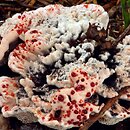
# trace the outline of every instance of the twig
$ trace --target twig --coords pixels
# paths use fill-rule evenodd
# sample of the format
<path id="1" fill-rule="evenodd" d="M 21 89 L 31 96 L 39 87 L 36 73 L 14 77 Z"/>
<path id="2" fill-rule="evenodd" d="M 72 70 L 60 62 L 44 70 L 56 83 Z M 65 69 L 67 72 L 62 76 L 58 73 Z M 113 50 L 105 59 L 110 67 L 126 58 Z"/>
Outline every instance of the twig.
<path id="1" fill-rule="evenodd" d="M 101 44 L 101 49 L 103 50 L 108 49 L 115 48 L 120 41 L 130 32 L 130 25 L 129 25 L 118 38 L 114 41 L 113 42 L 109 41 L 104 42 L 104 44 Z"/>
<path id="2" fill-rule="evenodd" d="M 84 0 L 80 0 L 76 3 L 77 5 L 80 4 L 84 3 Z"/>
<path id="3" fill-rule="evenodd" d="M 113 6 L 108 12 L 110 18 L 112 18 L 119 8 L 119 6 L 117 5 L 115 6 Z"/>
<path id="4" fill-rule="evenodd" d="M 18 0 L 15 1 L 20 5 L 20 6 L 32 9 L 34 9 L 34 7 L 25 3 Z"/>
<path id="5" fill-rule="evenodd" d="M 39 2 L 44 5 L 52 4 L 53 2 L 53 0 L 45 0 L 47 1 L 41 0 L 36 0 Z"/>
<path id="6" fill-rule="evenodd" d="M 21 8 L 16 8 L 18 7 L 14 8 L 16 7 L 0 7 L 0 10 L 9 11 L 13 11 L 20 12 L 21 10 Z"/>
<path id="7" fill-rule="evenodd" d="M 112 46 L 116 46 L 126 35 L 130 32 L 130 24 L 124 31 L 112 44 Z"/>
<path id="8" fill-rule="evenodd" d="M 31 0 L 28 5 L 32 7 L 33 7 L 36 2 L 36 0 Z"/>
<path id="9" fill-rule="evenodd" d="M 123 94 L 127 93 L 128 89 L 130 89 L 130 86 L 127 86 L 123 88 L 118 92 L 118 96 L 117 96 L 113 98 L 109 99 L 105 106 L 103 107 L 99 113 L 94 115 L 95 116 L 91 116 L 89 120 L 85 122 L 83 126 L 79 128 L 81 129 L 78 130 L 88 130 L 89 127 L 100 118 L 101 118 L 106 111 L 120 98 Z"/>

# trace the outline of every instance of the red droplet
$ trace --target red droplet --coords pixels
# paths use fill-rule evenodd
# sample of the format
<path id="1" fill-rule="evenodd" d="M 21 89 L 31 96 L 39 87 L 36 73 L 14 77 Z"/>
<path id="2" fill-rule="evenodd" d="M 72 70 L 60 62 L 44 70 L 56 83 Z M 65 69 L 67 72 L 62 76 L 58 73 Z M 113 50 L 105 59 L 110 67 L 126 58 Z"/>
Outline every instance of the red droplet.
<path id="1" fill-rule="evenodd" d="M 67 111 L 65 112 L 67 112 L 67 116 L 70 117 L 71 111 L 69 110 Z"/>
<path id="2" fill-rule="evenodd" d="M 74 95 L 75 93 L 75 91 L 73 89 L 71 92 L 71 95 Z"/>
<path id="3" fill-rule="evenodd" d="M 31 25 L 32 21 L 30 19 L 29 23 L 29 27 Z"/>
<path id="4" fill-rule="evenodd" d="M 98 82 L 96 82 L 95 85 L 98 85 Z"/>
<path id="5" fill-rule="evenodd" d="M 80 107 L 83 107 L 85 105 L 83 104 L 79 104 Z"/>
<path id="6" fill-rule="evenodd" d="M 87 72 L 83 71 L 80 71 L 80 72 L 84 77 L 88 77 L 88 76 Z"/>
<path id="7" fill-rule="evenodd" d="M 72 109 L 74 107 L 72 105 L 68 108 Z"/>
<path id="8" fill-rule="evenodd" d="M 70 106 L 71 105 L 69 101 L 67 104 L 67 106 Z"/>
<path id="9" fill-rule="evenodd" d="M 27 17 L 24 15 L 22 15 L 21 19 L 22 17 L 22 20 Z"/>
<path id="10" fill-rule="evenodd" d="M 78 114 L 78 111 L 76 110 L 73 111 L 75 112 L 73 113 Z"/>
<path id="11" fill-rule="evenodd" d="M 5 95 L 9 95 L 9 94 L 6 90 Z"/>
<path id="12" fill-rule="evenodd" d="M 38 31 L 36 30 L 34 30 L 30 32 L 31 34 L 36 33 L 38 33 Z"/>
<path id="13" fill-rule="evenodd" d="M 73 120 L 75 119 L 71 119 L 71 122 L 75 121 Z"/>
<path id="14" fill-rule="evenodd" d="M 8 111 L 10 109 L 8 108 L 10 107 L 6 106 L 4 107 L 5 111 Z"/>
<path id="15" fill-rule="evenodd" d="M 13 97 L 15 97 L 15 94 L 12 92 L 10 95 Z"/>
<path id="16" fill-rule="evenodd" d="M 89 91 L 86 95 L 86 97 L 90 97 L 91 95 L 91 93 Z"/>
<path id="17" fill-rule="evenodd" d="M 83 112 L 81 113 L 87 114 L 89 112 L 85 109 L 81 111 Z"/>
<path id="18" fill-rule="evenodd" d="M 19 29 L 18 31 L 17 29 L 17 32 L 19 35 L 22 34 L 23 30 Z"/>
<path id="19" fill-rule="evenodd" d="M 93 108 L 90 108 L 91 113 L 93 110 Z"/>
<path id="20" fill-rule="evenodd" d="M 81 120 L 81 115 L 79 115 L 78 114 L 77 119 Z"/>
<path id="21" fill-rule="evenodd" d="M 46 119 L 44 118 L 46 117 L 42 117 L 42 120 Z"/>
<path id="22" fill-rule="evenodd" d="M 37 39 L 33 39 L 33 40 L 30 41 L 32 42 L 37 42 Z"/>
<path id="23" fill-rule="evenodd" d="M 96 83 L 92 82 L 90 83 L 91 87 L 94 87 L 96 85 L 94 84 Z"/>
<path id="24" fill-rule="evenodd" d="M 64 101 L 64 96 L 63 95 L 59 95 L 58 98 L 59 101 L 62 102 Z"/>
<path id="25" fill-rule="evenodd" d="M 20 44 L 20 47 L 25 48 L 26 46 L 26 44 L 22 43 L 24 44 Z"/>
<path id="26" fill-rule="evenodd" d="M 50 113 L 49 118 L 50 116 L 49 121 L 54 120 L 54 116 L 51 114 Z"/>
<path id="27" fill-rule="evenodd" d="M 25 59 L 25 56 L 22 55 L 22 58 Z"/>
<path id="28" fill-rule="evenodd" d="M 78 76 L 74 71 L 73 73 L 72 71 L 71 76 L 74 77 Z"/>
<path id="29" fill-rule="evenodd" d="M 83 85 L 79 85 L 75 87 L 75 90 L 78 91 L 84 91 L 85 90 L 85 86 Z"/>
<path id="30" fill-rule="evenodd" d="M 2 88 L 8 88 L 8 86 L 6 85 L 2 85 Z"/>
<path id="31" fill-rule="evenodd" d="M 66 122 L 69 124 L 73 123 L 69 120 L 69 121 Z"/>
<path id="32" fill-rule="evenodd" d="M 88 8 L 88 4 L 84 4 L 84 7 L 87 8 Z"/>
<path id="33" fill-rule="evenodd" d="M 19 19 L 22 17 L 19 15 L 18 18 Z"/>
<path id="34" fill-rule="evenodd" d="M 76 100 L 72 100 L 72 104 L 76 104 Z"/>

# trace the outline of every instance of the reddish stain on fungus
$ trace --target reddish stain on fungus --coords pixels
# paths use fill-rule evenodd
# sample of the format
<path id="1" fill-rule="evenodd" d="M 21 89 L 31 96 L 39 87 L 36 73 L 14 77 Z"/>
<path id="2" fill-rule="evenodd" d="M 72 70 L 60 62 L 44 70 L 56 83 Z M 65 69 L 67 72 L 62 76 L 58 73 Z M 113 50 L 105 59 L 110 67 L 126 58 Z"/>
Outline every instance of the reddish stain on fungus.
<path id="1" fill-rule="evenodd" d="M 6 85 L 2 85 L 2 88 L 8 88 L 8 86 Z"/>
<path id="2" fill-rule="evenodd" d="M 4 107 L 5 111 L 8 111 L 10 109 L 8 108 L 10 107 L 6 106 Z"/>
<path id="3" fill-rule="evenodd" d="M 91 113 L 93 110 L 93 108 L 90 108 Z"/>
<path id="4" fill-rule="evenodd" d="M 38 33 L 38 31 L 36 30 L 34 30 L 30 32 L 31 34 L 34 33 Z"/>
<path id="5" fill-rule="evenodd" d="M 72 105 L 68 108 L 72 109 L 74 107 Z"/>
<path id="6" fill-rule="evenodd" d="M 83 111 L 82 109 L 82 113 L 87 114 L 88 111 L 84 109 Z"/>
<path id="7" fill-rule="evenodd" d="M 81 91 L 85 90 L 85 86 L 83 85 L 79 85 L 76 87 L 75 88 L 76 91 Z"/>
<path id="8" fill-rule="evenodd" d="M 46 117 L 42 117 L 42 120 L 46 119 L 44 118 Z"/>
<path id="9" fill-rule="evenodd" d="M 67 111 L 65 112 L 67 112 L 67 116 L 70 117 L 71 111 L 69 110 Z"/>
<path id="10" fill-rule="evenodd" d="M 78 114 L 78 111 L 76 110 L 73 111 L 75 112 L 73 113 Z"/>
<path id="11" fill-rule="evenodd" d="M 19 19 L 22 17 L 19 15 L 18 18 Z"/>
<path id="12" fill-rule="evenodd" d="M 32 42 L 37 42 L 37 39 L 33 39 L 33 40 L 30 41 Z"/>
<path id="13" fill-rule="evenodd" d="M 79 115 L 78 114 L 77 119 L 81 120 L 81 115 Z"/>
<path id="14" fill-rule="evenodd" d="M 76 104 L 76 100 L 72 100 L 72 104 Z"/>
<path id="15" fill-rule="evenodd" d="M 83 71 L 80 71 L 80 75 L 81 73 L 84 77 L 88 77 L 88 76 L 87 72 Z"/>
<path id="16" fill-rule="evenodd" d="M 86 95 L 86 97 L 90 97 L 91 95 L 91 93 L 89 91 Z"/>
<path id="17" fill-rule="evenodd" d="M 95 83 L 93 82 L 90 83 L 91 87 L 95 87 Z"/>
<path id="18" fill-rule="evenodd" d="M 71 105 L 69 101 L 67 104 L 67 106 L 70 106 Z"/>
<path id="19" fill-rule="evenodd" d="M 75 93 L 75 91 L 73 89 L 71 92 L 71 95 L 74 95 Z"/>
<path id="20" fill-rule="evenodd" d="M 10 95 L 13 97 L 15 97 L 15 94 L 12 92 Z"/>
<path id="21" fill-rule="evenodd" d="M 69 120 L 69 121 L 66 122 L 69 124 L 73 123 Z"/>
<path id="22" fill-rule="evenodd" d="M 72 71 L 71 76 L 74 77 L 78 76 L 74 71 L 73 73 Z"/>
<path id="23" fill-rule="evenodd" d="M 59 101 L 62 102 L 64 101 L 64 96 L 63 95 L 59 95 L 58 98 Z"/>
<path id="24" fill-rule="evenodd" d="M 88 8 L 88 4 L 84 4 L 84 7 Z"/>

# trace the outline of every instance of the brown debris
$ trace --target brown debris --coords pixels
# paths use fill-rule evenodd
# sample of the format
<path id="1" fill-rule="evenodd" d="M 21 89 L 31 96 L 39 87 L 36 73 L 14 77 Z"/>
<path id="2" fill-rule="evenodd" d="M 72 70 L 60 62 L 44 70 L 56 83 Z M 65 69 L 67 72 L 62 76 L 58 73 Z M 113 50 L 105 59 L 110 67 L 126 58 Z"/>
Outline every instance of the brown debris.
<path id="1" fill-rule="evenodd" d="M 91 127 L 91 125 L 101 118 L 106 111 L 120 98 L 123 94 L 127 93 L 128 89 L 130 89 L 130 86 L 127 86 L 123 88 L 118 92 L 118 96 L 115 97 L 108 100 L 108 101 L 98 114 L 96 114 L 90 117 L 90 119 L 85 122 L 83 126 L 81 126 L 79 130 L 88 130 L 89 127 Z"/>
<path id="2" fill-rule="evenodd" d="M 114 41 L 112 45 L 114 47 L 115 45 L 116 47 L 118 43 L 122 40 L 123 40 L 124 37 L 129 33 L 130 33 L 130 24 L 119 37 Z"/>
<path id="3" fill-rule="evenodd" d="M 115 4 L 116 5 L 117 0 L 114 0 L 110 2 L 104 5 L 103 4 L 103 8 L 107 11 L 111 9 L 111 6 L 112 8 Z"/>
<path id="4" fill-rule="evenodd" d="M 113 6 L 108 12 L 110 18 L 112 18 L 115 14 L 117 11 L 119 7 L 120 6 Z"/>
<path id="5" fill-rule="evenodd" d="M 1 113 L 0 115 L 0 130 L 9 130 L 9 125 L 10 127 L 8 119 L 4 118 Z"/>
<path id="6" fill-rule="evenodd" d="M 88 39 L 93 39 L 97 41 L 98 42 L 105 41 L 105 39 L 107 36 L 107 30 L 104 29 L 104 28 L 100 30 L 96 29 L 99 27 L 94 24 L 90 25 L 92 24 L 89 24 L 89 27 L 87 31 L 86 35 Z"/>
<path id="7" fill-rule="evenodd" d="M 28 5 L 33 7 L 36 2 L 36 0 L 31 0 Z"/>
<path id="8" fill-rule="evenodd" d="M 115 48 L 119 42 L 123 40 L 123 38 L 126 38 L 124 37 L 130 33 L 130 24 L 124 31 L 116 40 L 112 42 L 113 41 L 106 41 L 105 43 L 101 44 L 102 48 L 102 50 Z"/>

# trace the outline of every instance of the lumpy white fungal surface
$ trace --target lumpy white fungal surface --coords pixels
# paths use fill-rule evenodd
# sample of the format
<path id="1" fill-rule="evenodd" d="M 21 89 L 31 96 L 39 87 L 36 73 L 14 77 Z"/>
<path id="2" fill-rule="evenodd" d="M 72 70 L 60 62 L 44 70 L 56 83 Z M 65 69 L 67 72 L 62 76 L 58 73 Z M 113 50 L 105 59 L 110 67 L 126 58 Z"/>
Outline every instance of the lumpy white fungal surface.
<path id="1" fill-rule="evenodd" d="M 2 38 L 0 46 L 0 61 L 3 59 L 11 44 L 19 37 L 23 42 L 17 45 L 10 53 L 8 59 L 8 65 L 10 69 L 21 76 L 17 78 L 13 78 L 4 76 L 0 77 L 0 105 L 2 108 L 2 112 L 5 117 L 15 116 L 16 117 L 24 122 L 30 122 L 36 120 L 42 124 L 52 128 L 62 130 L 74 127 L 78 127 L 82 125 L 84 121 L 89 120 L 90 115 L 100 112 L 104 104 L 98 105 L 99 99 L 96 99 L 96 102 L 92 102 L 95 95 L 99 95 L 105 98 L 111 98 L 119 94 L 116 90 L 105 85 L 105 80 L 115 73 L 123 80 L 122 84 L 125 86 L 129 80 L 128 72 L 129 70 L 129 35 L 123 40 L 123 44 L 118 44 L 118 48 L 120 48 L 120 52 L 115 55 L 115 60 L 121 65 L 117 65 L 115 69 L 109 68 L 106 62 L 111 54 L 107 52 L 99 55 L 101 60 L 95 58 L 94 55 L 97 42 L 94 40 L 88 40 L 86 35 L 88 30 L 91 25 L 95 25 L 98 31 L 103 29 L 106 30 L 108 25 L 109 19 L 108 15 L 101 6 L 92 4 L 83 4 L 70 7 L 65 7 L 61 5 L 51 5 L 21 14 L 16 14 L 11 18 L 6 20 L 4 24 L 0 28 L 0 34 Z M 113 117 L 110 111 L 114 111 L 110 109 L 105 114 L 106 117 L 111 119 Z M 129 101 L 129 91 L 128 94 L 121 97 L 124 99 Z M 120 106 L 120 112 L 124 108 L 117 103 L 116 106 Z M 119 112 L 117 118 L 123 118 Z M 126 112 L 128 114 L 122 114 L 129 118 L 129 114 Z"/>

